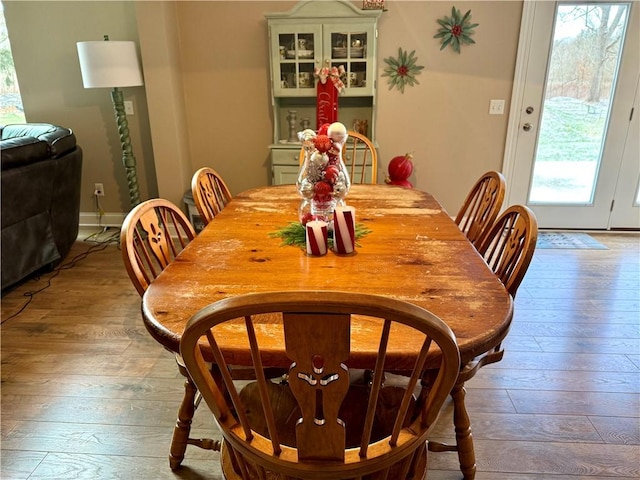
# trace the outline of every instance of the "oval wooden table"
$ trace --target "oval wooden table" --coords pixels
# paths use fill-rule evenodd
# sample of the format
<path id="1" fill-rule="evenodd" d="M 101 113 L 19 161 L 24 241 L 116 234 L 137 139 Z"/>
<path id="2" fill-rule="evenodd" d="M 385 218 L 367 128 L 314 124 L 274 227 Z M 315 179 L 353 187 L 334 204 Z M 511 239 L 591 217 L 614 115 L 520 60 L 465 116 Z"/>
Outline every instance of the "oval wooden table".
<path id="1" fill-rule="evenodd" d="M 341 256 L 331 252 L 321 257 L 311 257 L 298 247 L 282 245 L 282 239 L 269 235 L 296 220 L 300 199 L 293 185 L 253 188 L 236 196 L 153 282 L 144 295 L 142 309 L 145 326 L 153 337 L 170 351 L 178 352 L 181 333 L 190 317 L 204 306 L 227 297 L 254 292 L 286 290 L 325 290 L 348 291 L 389 296 L 419 305 L 434 313 L 447 323 L 456 335 L 463 365 L 499 344 L 507 334 L 513 314 L 512 298 L 443 208 L 430 194 L 417 190 L 384 185 L 354 185 L 346 198 L 347 204 L 356 208 L 356 223 L 366 226 L 371 232 L 358 240 L 355 254 Z M 475 460 L 468 418 L 456 421 L 458 453 L 465 478 L 474 478 Z M 373 368 L 377 350 L 378 332 L 372 332 L 367 340 L 367 326 L 363 325 L 363 335 L 352 341 L 352 350 L 358 353 L 355 368 Z M 270 355 L 264 366 L 288 367 L 290 362 L 285 356 L 279 328 L 274 323 L 263 330 L 263 341 L 272 342 Z M 398 355 L 390 356 L 389 370 L 406 368 L 404 350 L 411 346 L 411 339 L 397 335 L 389 340 Z M 233 361 L 239 365 L 245 361 L 241 354 Z"/>

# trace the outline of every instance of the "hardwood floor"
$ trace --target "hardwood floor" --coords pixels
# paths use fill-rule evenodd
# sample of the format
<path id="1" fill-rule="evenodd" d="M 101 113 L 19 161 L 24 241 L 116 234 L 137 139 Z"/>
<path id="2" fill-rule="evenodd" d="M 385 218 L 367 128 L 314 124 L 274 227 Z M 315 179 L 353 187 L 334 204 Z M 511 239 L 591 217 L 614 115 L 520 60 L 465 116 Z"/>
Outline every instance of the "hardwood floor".
<path id="1" fill-rule="evenodd" d="M 125 273 L 117 246 L 78 241 L 66 261 L 91 249 L 96 250 L 53 278 L 49 287 L 36 294 L 23 312 L 11 318 L 29 299 L 22 294 L 45 287 L 50 273 L 3 294 L 1 339 L 2 377 L 1 479 L 221 479 L 217 453 L 189 447 L 181 470 L 170 472 L 167 455 L 177 408 L 182 396 L 182 381 L 171 356 L 148 335 L 139 316 L 140 299 Z M 592 234 L 610 250 L 538 250 L 517 296 L 514 321 L 506 343 L 505 359 L 481 370 L 467 386 L 467 405 L 471 416 L 478 468 L 477 480 L 640 479 L 640 237 L 636 234 Z M 431 453 L 429 480 L 461 479 L 455 453 Z M 211 437 L 215 429 L 205 408 L 200 408 L 194 420 L 194 434 Z M 437 440 L 453 440 L 450 407 L 438 424 Z M 104 240 L 112 231 L 100 236 Z"/>

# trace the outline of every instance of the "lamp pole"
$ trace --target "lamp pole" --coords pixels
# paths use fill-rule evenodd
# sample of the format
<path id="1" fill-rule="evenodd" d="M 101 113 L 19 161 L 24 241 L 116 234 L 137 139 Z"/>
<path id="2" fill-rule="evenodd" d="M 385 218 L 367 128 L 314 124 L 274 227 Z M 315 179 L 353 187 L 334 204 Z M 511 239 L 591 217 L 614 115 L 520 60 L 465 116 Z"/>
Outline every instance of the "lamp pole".
<path id="1" fill-rule="evenodd" d="M 136 166 L 136 160 L 132 149 L 127 117 L 125 112 L 123 92 L 118 87 L 114 87 L 111 93 L 111 97 L 113 102 L 121 145 L 122 151 L 122 161 L 125 169 L 129 192 L 130 203 L 132 208 L 141 203 Z"/>

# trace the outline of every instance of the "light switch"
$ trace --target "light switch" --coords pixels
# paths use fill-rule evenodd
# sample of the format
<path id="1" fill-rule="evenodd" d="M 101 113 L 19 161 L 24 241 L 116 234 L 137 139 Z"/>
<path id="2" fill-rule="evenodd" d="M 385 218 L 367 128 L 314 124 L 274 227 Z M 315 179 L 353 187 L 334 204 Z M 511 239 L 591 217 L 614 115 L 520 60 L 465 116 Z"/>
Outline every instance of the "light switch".
<path id="1" fill-rule="evenodd" d="M 490 101 L 489 114 L 494 115 L 500 115 L 504 114 L 505 99 L 492 99 Z"/>
<path id="2" fill-rule="evenodd" d="M 134 115 L 134 112 L 133 101 L 124 101 L 125 114 L 128 115 Z"/>

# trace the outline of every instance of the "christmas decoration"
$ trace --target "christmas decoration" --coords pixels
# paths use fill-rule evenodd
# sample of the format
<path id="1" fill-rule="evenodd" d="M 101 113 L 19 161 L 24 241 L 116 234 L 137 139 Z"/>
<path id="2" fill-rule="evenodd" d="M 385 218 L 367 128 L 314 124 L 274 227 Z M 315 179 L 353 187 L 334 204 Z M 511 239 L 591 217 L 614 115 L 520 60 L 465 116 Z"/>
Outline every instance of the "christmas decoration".
<path id="1" fill-rule="evenodd" d="M 282 246 L 295 246 L 306 250 L 306 229 L 305 225 L 299 222 L 291 222 L 291 223 L 281 228 L 274 232 L 270 232 L 268 236 L 275 238 L 282 238 Z M 362 224 L 356 222 L 355 227 L 355 236 L 356 240 L 360 239 L 371 233 L 371 230 Z M 328 236 L 328 242 L 329 248 L 333 248 L 333 240 L 332 236 Z M 360 247 L 361 245 L 356 242 L 356 246 Z"/>
<path id="2" fill-rule="evenodd" d="M 328 250 L 328 226 L 326 222 L 318 220 L 309 221 L 305 226 L 306 230 L 306 249 L 308 255 L 317 256 L 321 256 L 326 254 Z"/>
<path id="3" fill-rule="evenodd" d="M 319 134 L 309 129 L 303 131 L 298 134 L 305 153 L 305 159 L 300 171 L 297 182 L 297 189 L 303 200 L 299 209 L 299 218 L 301 222 L 312 218 L 330 223 L 328 228 L 332 229 L 333 211 L 337 205 L 341 205 L 350 188 L 350 179 L 342 158 L 342 148 L 347 138 L 347 128 L 341 123 L 335 122 L 327 126 L 322 123 Z"/>
<path id="4" fill-rule="evenodd" d="M 334 216 L 333 247 L 336 253 L 341 254 L 348 254 L 353 253 L 355 246 L 355 210 L 353 207 L 345 206 L 343 207 L 336 207 Z"/>
<path id="5" fill-rule="evenodd" d="M 415 50 L 409 54 L 400 47 L 398 50 L 398 58 L 390 57 L 383 60 L 387 65 L 384 70 L 383 76 L 389 77 L 389 90 L 396 86 L 403 94 L 405 85 L 412 86 L 419 83 L 415 77 L 425 67 L 416 65 L 417 59 L 415 56 Z"/>
<path id="6" fill-rule="evenodd" d="M 363 0 L 363 5 L 362 9 L 365 10 L 381 10 L 386 11 L 385 4 L 385 0 Z"/>
<path id="7" fill-rule="evenodd" d="M 333 67 L 325 66 L 321 68 L 316 67 L 314 71 L 314 77 L 319 80 L 316 87 L 317 91 L 316 110 L 316 128 L 320 129 L 320 126 L 326 123 L 332 123 L 337 121 L 338 101 L 338 95 L 344 90 L 345 86 L 341 78 L 345 74 L 345 70 L 343 66 Z"/>
<path id="8" fill-rule="evenodd" d="M 408 153 L 403 156 L 395 156 L 390 162 L 388 168 L 389 175 L 385 178 L 385 183 L 392 185 L 397 185 L 409 188 L 413 188 L 413 185 L 408 180 L 413 171 L 413 164 L 411 160 L 413 157 L 411 153 Z"/>
<path id="9" fill-rule="evenodd" d="M 451 17 L 446 16 L 442 19 L 436 20 L 441 26 L 434 38 L 442 38 L 442 44 L 439 50 L 442 50 L 450 44 L 456 53 L 460 53 L 460 47 L 464 44 L 474 44 L 476 43 L 470 36 L 476 32 L 472 30 L 480 24 L 471 24 L 471 10 L 467 11 L 462 18 L 460 11 L 453 6 L 452 9 Z"/>

